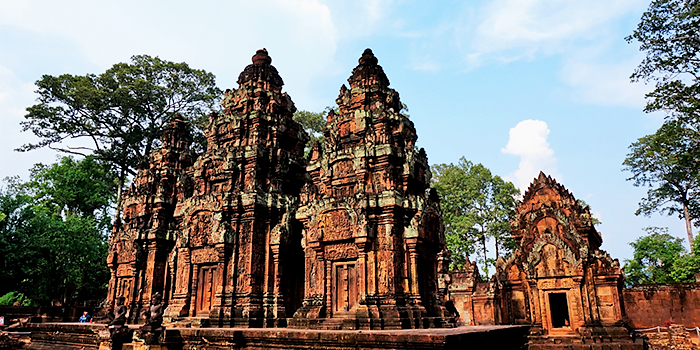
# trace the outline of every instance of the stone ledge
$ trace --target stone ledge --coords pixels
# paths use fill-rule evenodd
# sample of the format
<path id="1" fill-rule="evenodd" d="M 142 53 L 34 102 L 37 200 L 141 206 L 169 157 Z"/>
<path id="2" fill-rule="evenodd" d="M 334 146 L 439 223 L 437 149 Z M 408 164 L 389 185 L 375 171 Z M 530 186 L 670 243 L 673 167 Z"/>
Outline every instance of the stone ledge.
<path id="1" fill-rule="evenodd" d="M 163 345 L 170 349 L 240 349 L 251 350 L 274 349 L 296 350 L 307 349 L 332 349 L 336 350 L 357 349 L 461 349 L 467 348 L 495 350 L 506 349 L 526 349 L 529 326 L 462 326 L 457 328 L 445 329 L 366 330 L 308 330 L 281 328 L 167 328 Z M 100 344 L 98 332 L 105 325 L 83 324 L 45 323 L 47 324 L 29 324 L 23 331 L 31 331 L 32 342 L 24 348 L 28 349 L 98 349 Z M 133 348 L 130 344 L 124 344 L 123 350 Z M 138 327 L 131 324 L 131 328 Z"/>

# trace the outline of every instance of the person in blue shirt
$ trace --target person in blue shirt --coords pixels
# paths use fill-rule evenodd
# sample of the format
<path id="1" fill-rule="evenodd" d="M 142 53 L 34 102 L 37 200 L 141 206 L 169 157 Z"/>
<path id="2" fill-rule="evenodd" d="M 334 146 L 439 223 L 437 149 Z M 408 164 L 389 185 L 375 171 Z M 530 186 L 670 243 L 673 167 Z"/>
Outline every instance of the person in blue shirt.
<path id="1" fill-rule="evenodd" d="M 79 322 L 82 323 L 86 323 L 90 322 L 91 318 L 87 311 L 84 311 L 82 316 L 79 318 Z"/>

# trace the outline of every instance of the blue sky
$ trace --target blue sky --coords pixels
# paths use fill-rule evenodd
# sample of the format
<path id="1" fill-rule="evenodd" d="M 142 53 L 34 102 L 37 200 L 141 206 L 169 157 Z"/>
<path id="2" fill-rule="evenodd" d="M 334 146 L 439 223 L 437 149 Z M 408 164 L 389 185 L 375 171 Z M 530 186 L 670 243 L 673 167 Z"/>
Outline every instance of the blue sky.
<path id="1" fill-rule="evenodd" d="M 333 103 L 365 47 L 371 48 L 406 105 L 419 134 L 418 145 L 426 149 L 431 164 L 456 162 L 461 157 L 484 165 L 522 189 L 543 169 L 590 205 L 602 222 L 603 248 L 619 260 L 632 257 L 628 243 L 643 234 L 643 226 L 668 226 L 671 234 L 685 238 L 683 222 L 674 217 L 635 217 L 634 212 L 646 190 L 634 188 L 620 168 L 630 143 L 660 127 L 664 115 L 643 113 L 644 94 L 651 89 L 646 85 L 630 83 L 629 76 L 643 57 L 636 44 L 628 44 L 623 38 L 632 33 L 649 0 L 587 0 L 396 1 L 382 0 L 325 1 L 317 0 L 203 1 L 196 4 L 182 1 L 14 1 L 0 0 L 0 177 L 16 175 L 26 178 L 32 163 L 54 161 L 57 154 L 47 149 L 18 154 L 13 149 L 35 138 L 19 131 L 25 108 L 35 103 L 34 82 L 44 75 L 101 73 L 113 64 L 128 61 L 132 55 L 147 54 L 213 72 L 221 89 L 236 87 L 236 78 L 258 48 L 266 47 L 298 109 L 318 111 Z"/>

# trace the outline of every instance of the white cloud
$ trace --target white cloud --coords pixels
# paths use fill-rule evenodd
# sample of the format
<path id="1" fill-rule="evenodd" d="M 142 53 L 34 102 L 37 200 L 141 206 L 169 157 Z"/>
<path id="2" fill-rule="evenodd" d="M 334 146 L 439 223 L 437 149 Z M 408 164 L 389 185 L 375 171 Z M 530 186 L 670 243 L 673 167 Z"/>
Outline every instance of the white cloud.
<path id="1" fill-rule="evenodd" d="M 510 137 L 506 147 L 501 150 L 503 153 L 515 155 L 520 157 L 519 169 L 504 177 L 506 180 L 511 181 L 524 192 L 540 171 L 552 176 L 561 180 L 561 177 L 557 170 L 557 160 L 554 155 L 554 151 L 549 146 L 547 139 L 550 132 L 545 121 L 528 119 L 518 123 L 515 127 L 511 128 L 509 133 Z"/>
<path id="2" fill-rule="evenodd" d="M 646 3 L 641 0 L 591 0 L 587 1 L 551 0 L 496 0 L 483 7 L 480 13 L 474 41 L 472 45 L 473 50 L 467 58 L 474 63 L 489 57 L 505 61 L 509 61 L 524 58 L 532 58 L 536 53 L 550 54 L 564 52 L 574 42 L 581 40 L 590 40 L 606 36 L 610 31 L 610 22 Z"/>
<path id="3" fill-rule="evenodd" d="M 386 19 L 392 9 L 394 0 L 357 0 L 353 1 L 323 1 L 331 10 L 334 25 L 344 40 L 355 39 L 368 36 L 387 25 L 394 24 L 390 21 L 387 23 Z"/>
<path id="4" fill-rule="evenodd" d="M 100 2 L 80 0 L 54 1 L 31 0 L 18 2 L 0 0 L 0 25 L 26 30 L 41 34 L 50 34 L 74 42 L 90 62 L 104 70 L 115 63 L 128 60 L 130 56 L 140 54 L 156 55 L 168 60 L 187 63 L 193 67 L 215 72 L 221 87 L 234 87 L 239 72 L 248 64 L 256 49 L 266 47 L 286 83 L 292 82 L 299 95 L 306 95 L 314 80 L 325 75 L 324 70 L 331 64 L 337 47 L 337 32 L 328 6 L 313 0 L 273 0 L 188 3 L 184 1 L 176 1 L 166 4 L 151 0 L 127 0 L 116 2 Z"/>
<path id="5" fill-rule="evenodd" d="M 645 104 L 645 94 L 653 88 L 642 83 L 631 83 L 629 77 L 643 57 L 638 56 L 628 60 L 616 63 L 598 63 L 593 59 L 589 60 L 573 59 L 566 63 L 562 69 L 561 74 L 563 81 L 573 88 L 573 99 L 581 102 L 607 106 L 612 105 L 624 106 L 642 110 Z"/>
<path id="6" fill-rule="evenodd" d="M 33 163 L 53 161 L 54 151 L 42 150 L 21 154 L 11 150 L 36 139 L 29 133 L 20 133 L 19 123 L 25 113 L 24 109 L 34 103 L 33 85 L 20 80 L 19 75 L 26 81 L 34 81 L 44 74 L 98 74 L 117 62 L 127 62 L 132 55 L 146 54 L 177 62 L 187 62 L 191 67 L 214 72 L 221 88 L 235 87 L 238 76 L 258 48 L 266 47 L 285 82 L 285 87 L 299 108 L 308 109 L 321 108 L 329 102 L 316 92 L 320 81 L 335 74 L 347 75 L 347 67 L 340 69 L 336 66 L 335 55 L 340 37 L 353 39 L 371 34 L 382 28 L 391 9 L 392 0 L 360 0 L 344 4 L 322 0 L 277 0 L 209 2 L 194 3 L 178 0 L 165 4 L 154 0 L 127 0 L 115 2 L 98 2 L 86 0 L 68 0 L 64 1 L 32 0 L 22 1 L 0 0 L 0 24 L 14 40 L 2 40 L 1 49 L 4 53 L 22 53 L 28 50 L 20 35 L 61 42 L 61 47 L 71 47 L 71 57 L 50 50 L 39 60 L 21 66 L 15 62 L 17 54 L 0 55 L 0 114 L 3 128 L 0 132 L 0 154 L 3 166 L 0 176 L 25 172 Z M 68 61 L 71 69 L 65 69 Z"/>
<path id="7" fill-rule="evenodd" d="M 569 97 L 576 102 L 608 106 L 613 105 L 640 109 L 644 104 L 644 95 L 649 89 L 643 84 L 631 84 L 628 78 L 642 58 L 632 45 L 628 46 L 623 59 L 618 58 L 624 44 L 623 37 L 629 33 L 621 32 L 619 26 L 622 19 L 627 16 L 640 14 L 649 2 L 644 0 L 597 0 L 581 1 L 559 0 L 495 0 L 487 3 L 476 12 L 473 27 L 460 34 L 464 47 L 463 58 L 470 69 L 492 62 L 506 63 L 521 60 L 531 60 L 544 56 L 558 55 L 563 63 L 560 74 L 563 83 L 573 90 Z"/>
<path id="8" fill-rule="evenodd" d="M 410 69 L 418 71 L 430 72 L 434 73 L 440 70 L 440 65 L 435 61 L 429 58 L 425 57 L 420 58 L 416 57 L 412 59 L 412 61 L 409 66 Z"/>

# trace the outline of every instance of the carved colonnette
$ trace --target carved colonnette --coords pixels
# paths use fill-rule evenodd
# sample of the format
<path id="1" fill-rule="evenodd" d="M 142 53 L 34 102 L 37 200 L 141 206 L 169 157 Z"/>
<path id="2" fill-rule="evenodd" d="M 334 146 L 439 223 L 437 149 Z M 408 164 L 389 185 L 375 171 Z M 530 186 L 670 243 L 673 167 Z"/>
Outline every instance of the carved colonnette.
<path id="1" fill-rule="evenodd" d="M 349 79 L 350 87 L 342 86 L 337 100 L 338 112 L 332 111 L 328 114 L 324 133 L 326 140 L 324 145 L 315 144 L 312 148 L 308 168 L 309 180 L 302 191 L 300 206 L 296 216 L 304 225 L 303 242 L 306 271 L 303 306 L 295 313 L 292 326 L 302 328 L 418 328 L 444 325 L 443 310 L 438 289 L 438 256 L 444 251 L 444 236 L 439 208 L 435 194 L 429 194 L 430 173 L 425 152 L 415 149 L 416 133 L 412 122 L 400 113 L 401 105 L 398 93 L 389 87 L 389 81 L 371 50 L 366 49 Z"/>

